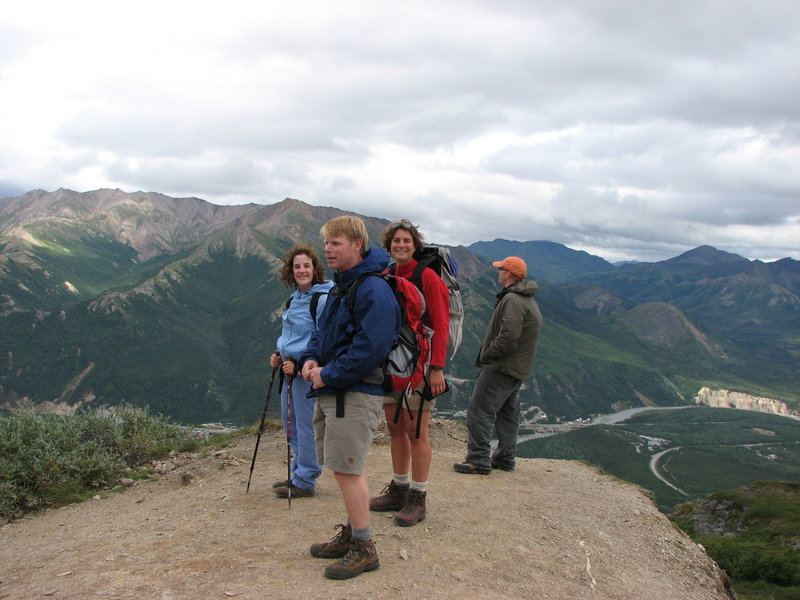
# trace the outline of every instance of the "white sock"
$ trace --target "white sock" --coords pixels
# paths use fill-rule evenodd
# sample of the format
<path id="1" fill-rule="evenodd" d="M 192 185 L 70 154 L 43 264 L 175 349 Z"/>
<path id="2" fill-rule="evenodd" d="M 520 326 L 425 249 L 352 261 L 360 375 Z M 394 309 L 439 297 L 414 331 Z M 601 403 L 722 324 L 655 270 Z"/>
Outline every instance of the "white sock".
<path id="1" fill-rule="evenodd" d="M 392 475 L 392 480 L 397 484 L 404 485 L 410 483 L 410 474 L 404 474 L 402 475 L 394 473 Z"/>
<path id="2" fill-rule="evenodd" d="M 423 482 L 418 482 L 411 480 L 410 483 L 410 488 L 422 492 L 426 492 L 428 483 L 427 481 Z"/>

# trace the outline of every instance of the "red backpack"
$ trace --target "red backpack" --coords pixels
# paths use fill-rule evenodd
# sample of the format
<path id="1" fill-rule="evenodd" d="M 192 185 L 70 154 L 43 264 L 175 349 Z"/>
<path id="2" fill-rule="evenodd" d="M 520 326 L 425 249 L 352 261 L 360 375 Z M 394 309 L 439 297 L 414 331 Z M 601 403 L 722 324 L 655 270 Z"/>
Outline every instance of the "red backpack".
<path id="1" fill-rule="evenodd" d="M 347 295 L 348 308 L 353 312 L 355 300 L 355 290 L 365 277 L 374 276 L 384 279 L 390 286 L 400 307 L 402 315 L 399 338 L 393 346 L 384 363 L 384 380 L 383 385 L 385 392 L 403 392 L 405 396 L 418 386 L 423 380 L 429 366 L 431 357 L 431 340 L 433 331 L 422 322 L 422 317 L 426 310 L 424 297 L 418 288 L 409 280 L 386 273 L 371 272 L 360 277 L 350 286 Z"/>

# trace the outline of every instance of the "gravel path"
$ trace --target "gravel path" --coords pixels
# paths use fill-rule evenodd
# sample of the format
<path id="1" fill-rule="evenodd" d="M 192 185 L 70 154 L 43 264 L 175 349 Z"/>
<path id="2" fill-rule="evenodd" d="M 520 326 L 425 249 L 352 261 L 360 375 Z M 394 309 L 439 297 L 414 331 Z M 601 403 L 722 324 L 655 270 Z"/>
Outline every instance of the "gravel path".
<path id="1" fill-rule="evenodd" d="M 336 484 L 329 472 L 322 475 L 317 497 L 293 500 L 291 509 L 271 493 L 270 483 L 285 476 L 285 440 L 275 431 L 263 437 L 249 494 L 244 493 L 255 438 L 243 438 L 225 451 L 205 456 L 175 457 L 168 465 L 170 472 L 151 481 L 137 483 L 126 492 L 40 514 L 0 527 L 0 598 L 19 600 L 42 598 L 87 600 L 133 598 L 142 600 L 344 598 L 540 599 L 701 600 L 729 599 L 722 574 L 702 549 L 674 528 L 643 491 L 579 462 L 532 459 L 520 459 L 516 473 L 496 472 L 489 476 L 454 474 L 451 464 L 462 459 L 465 446 L 464 432 L 452 423 L 433 421 L 434 456 L 426 522 L 408 529 L 394 526 L 390 514 L 374 513 L 373 526 L 382 568 L 345 582 L 328 581 L 321 575 L 325 562 L 308 555 L 309 544 L 329 539 L 344 516 Z M 380 439 L 373 448 L 369 468 L 371 490 L 377 494 L 391 473 L 388 446 Z"/>

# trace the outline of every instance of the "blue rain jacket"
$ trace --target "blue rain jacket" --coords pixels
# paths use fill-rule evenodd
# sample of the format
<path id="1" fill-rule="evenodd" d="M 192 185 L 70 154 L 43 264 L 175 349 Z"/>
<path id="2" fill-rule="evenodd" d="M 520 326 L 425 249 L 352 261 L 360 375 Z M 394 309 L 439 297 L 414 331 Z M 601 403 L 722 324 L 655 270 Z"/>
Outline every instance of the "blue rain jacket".
<path id="1" fill-rule="evenodd" d="M 296 361 L 305 353 L 308 343 L 316 327 L 316 323 L 312 319 L 310 305 L 313 295 L 320 292 L 329 292 L 333 285 L 330 280 L 314 285 L 306 292 L 296 290 L 292 293 L 290 306 L 282 313 L 282 332 L 276 344 L 282 359 L 291 357 Z M 324 294 L 319 296 L 317 308 L 317 323 L 320 320 L 328 295 Z"/>
<path id="2" fill-rule="evenodd" d="M 357 286 L 353 313 L 347 307 L 347 290 L 361 276 L 370 272 L 383 272 L 388 265 L 389 256 L 383 248 L 371 247 L 363 260 L 347 271 L 335 274 L 334 279 L 336 285 L 330 294 L 320 317 L 317 331 L 312 336 L 301 362 L 313 359 L 323 368 L 321 375 L 327 386 L 315 392 L 319 394 L 334 394 L 338 391 L 357 391 L 384 396 L 382 365 L 398 336 L 401 319 L 400 308 L 392 290 L 385 281 L 377 277 L 367 277 Z"/>

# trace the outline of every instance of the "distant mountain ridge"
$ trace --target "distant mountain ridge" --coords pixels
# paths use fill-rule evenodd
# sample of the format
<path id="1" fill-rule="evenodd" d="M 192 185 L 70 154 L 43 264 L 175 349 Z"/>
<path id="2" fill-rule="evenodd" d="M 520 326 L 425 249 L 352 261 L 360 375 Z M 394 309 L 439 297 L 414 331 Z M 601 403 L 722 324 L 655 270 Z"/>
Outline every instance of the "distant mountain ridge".
<path id="1" fill-rule="evenodd" d="M 615 267 L 610 263 L 600 257 L 594 256 L 584 251 L 573 250 L 561 244 L 548 241 L 530 241 L 524 242 L 507 240 L 498 238 L 491 242 L 475 242 L 467 247 L 476 255 L 494 256 L 496 261 L 508 256 L 518 256 L 526 261 L 530 272 L 529 276 L 536 279 L 545 279 L 553 283 L 566 283 L 588 273 L 613 271 Z"/>
<path id="2" fill-rule="evenodd" d="M 615 272 L 586 274 L 584 282 L 599 286 L 634 302 L 669 302 L 683 311 L 702 330 L 715 332 L 748 352 L 749 364 L 742 364 L 745 377 L 751 377 L 753 370 L 786 368 L 796 389 L 800 377 L 800 261 L 787 258 L 769 263 L 748 260 L 737 255 L 702 246 L 667 261 L 620 266 Z"/>
<path id="3" fill-rule="evenodd" d="M 720 250 L 708 245 L 704 245 L 688 251 L 676 257 L 661 262 L 666 266 L 673 267 L 677 265 L 690 267 L 697 266 L 711 266 L 732 263 L 750 263 L 747 259 L 736 254 Z"/>
<path id="4" fill-rule="evenodd" d="M 173 198 L 155 193 L 102 190 L 80 193 L 62 189 L 51 193 L 38 190 L 0 203 L 0 404 L 60 402 L 66 405 L 128 402 L 142 404 L 186 422 L 252 419 L 262 404 L 268 371 L 265 360 L 278 336 L 280 314 L 288 292 L 276 279 L 281 257 L 295 242 L 309 243 L 321 251 L 319 228 L 326 220 L 346 212 L 332 207 L 315 207 L 291 198 L 271 205 L 217 206 L 196 198 Z M 464 342 L 448 369 L 452 390 L 436 406 L 452 410 L 465 408 L 477 372 L 473 362 L 499 289 L 490 261 L 513 253 L 524 257 L 541 287 L 537 299 L 546 318 L 536 365 L 520 396 L 525 410 L 536 405 L 552 418 L 571 418 L 640 404 L 684 404 L 703 386 L 724 387 L 798 402 L 797 365 L 798 281 L 797 262 L 790 259 L 764 264 L 703 246 L 669 261 L 615 267 L 600 258 L 550 242 L 515 242 L 498 240 L 450 249 L 459 263 L 466 312 Z M 364 215 L 372 244 L 378 243 L 388 221 Z"/>

